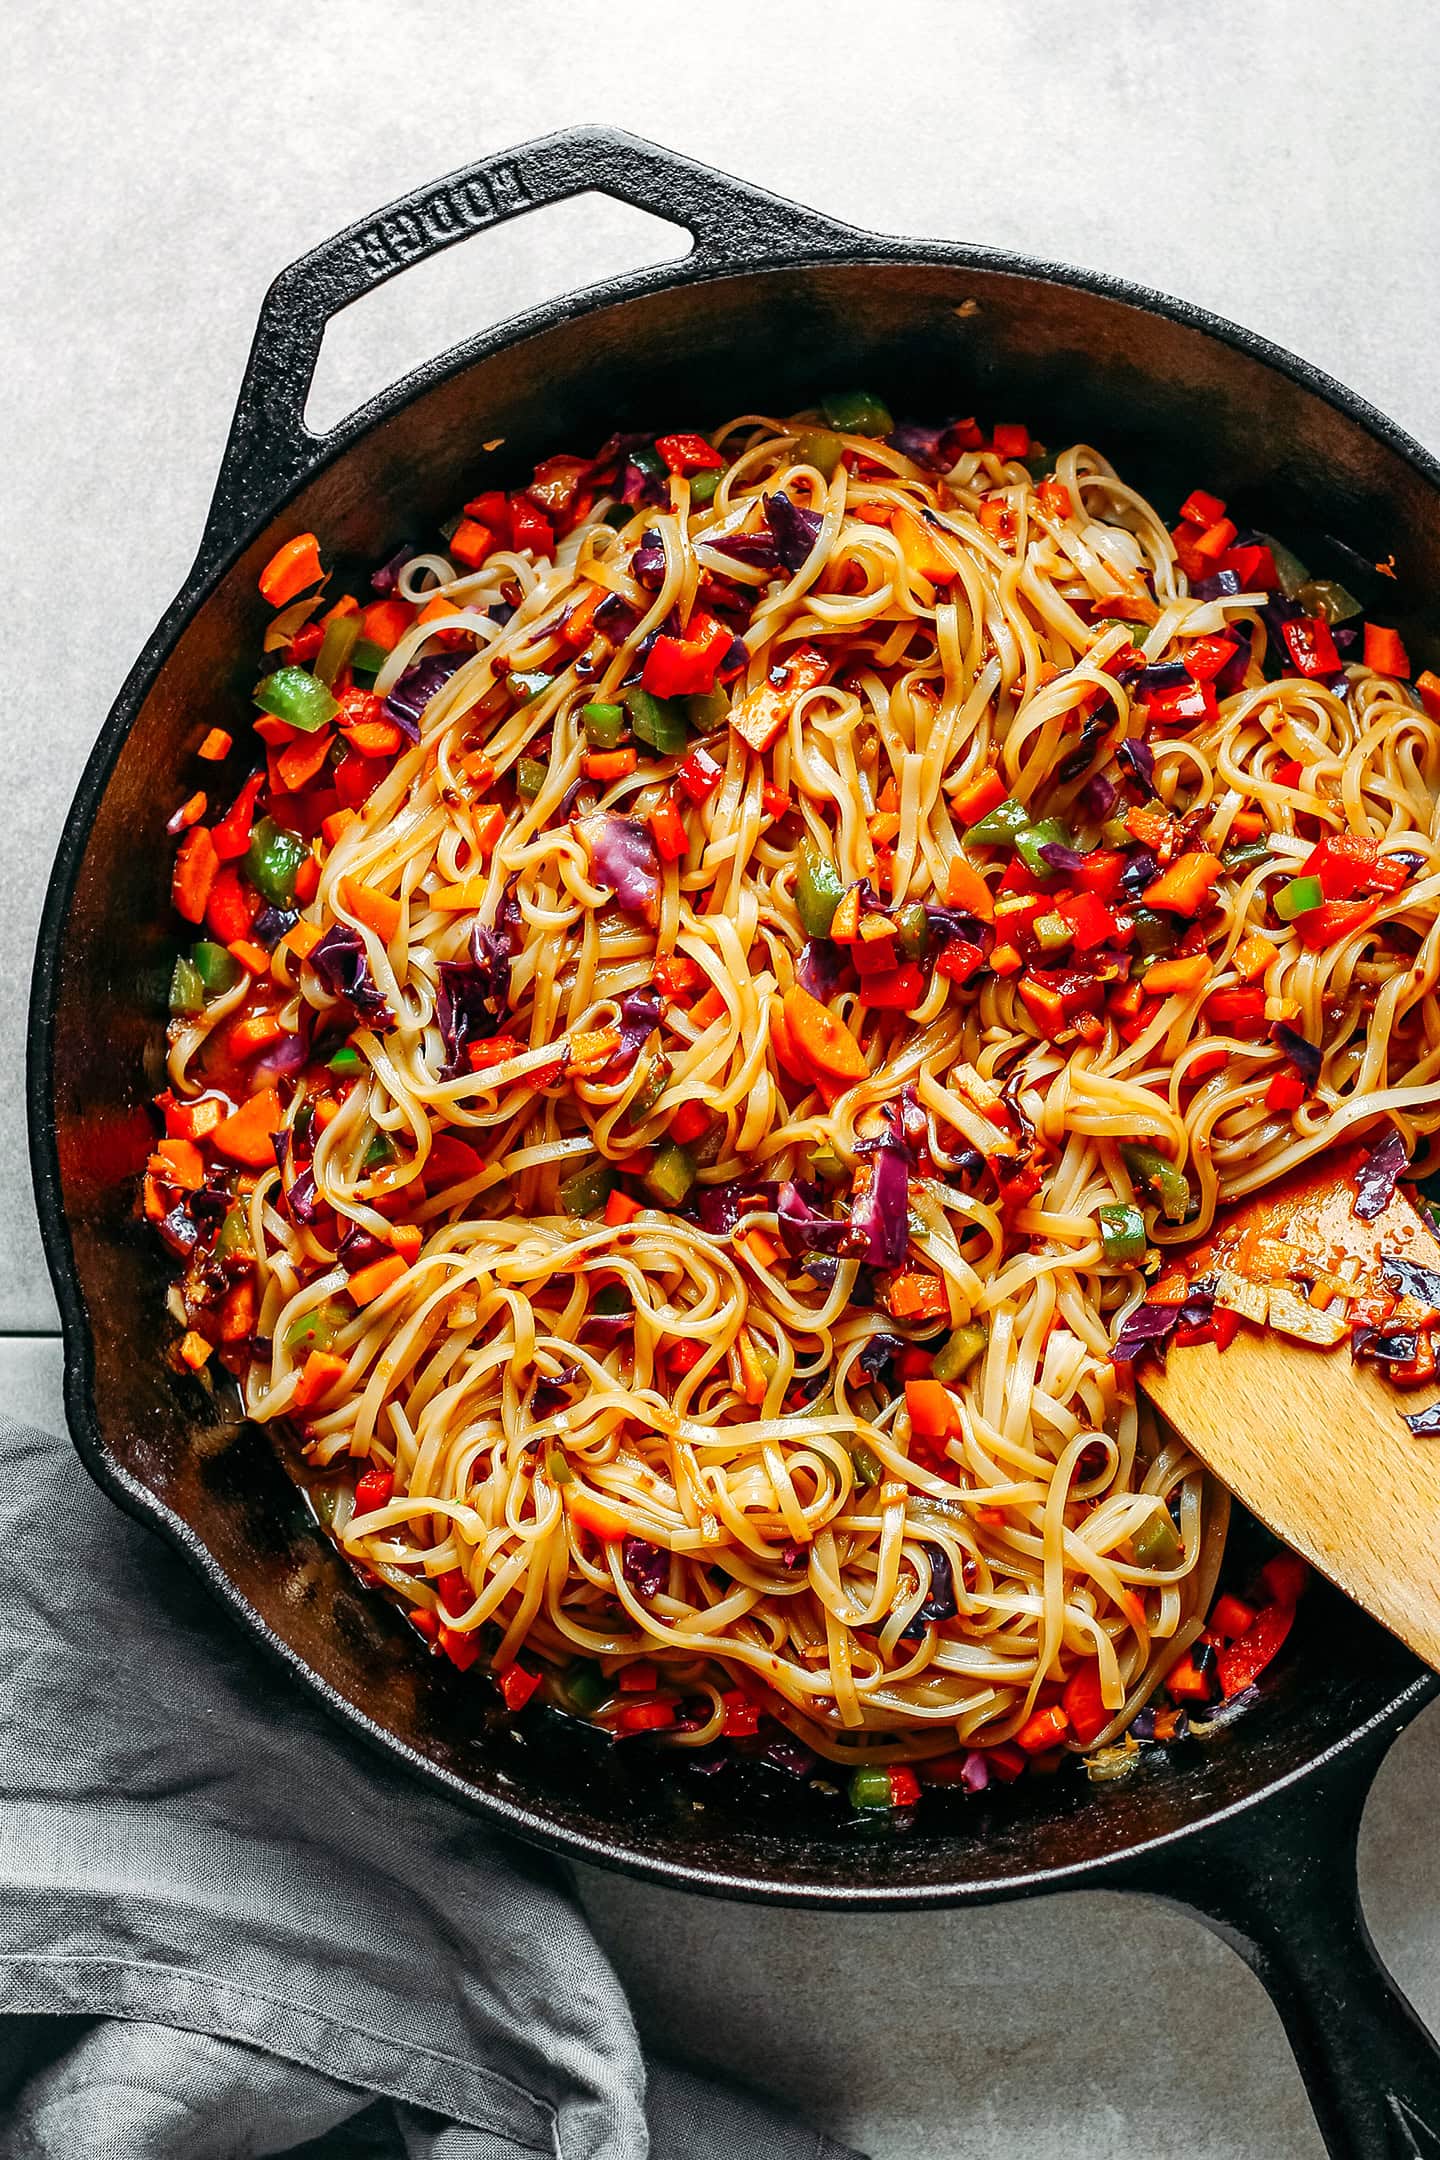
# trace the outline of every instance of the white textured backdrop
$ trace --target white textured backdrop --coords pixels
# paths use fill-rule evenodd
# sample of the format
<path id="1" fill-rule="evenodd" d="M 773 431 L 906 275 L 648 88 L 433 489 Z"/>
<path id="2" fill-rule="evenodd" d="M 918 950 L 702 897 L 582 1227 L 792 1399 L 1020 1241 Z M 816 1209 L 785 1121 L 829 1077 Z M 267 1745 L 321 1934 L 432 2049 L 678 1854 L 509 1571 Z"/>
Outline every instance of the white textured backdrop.
<path id="1" fill-rule="evenodd" d="M 624 7 L 585 0 L 338 0 L 28 5 L 5 19 L 4 215 L 0 217 L 0 478 L 9 778 L 0 853 L 0 1383 L 7 1404 L 59 1425 L 58 1356 L 24 1164 L 19 1069 L 31 941 L 53 845 L 84 756 L 123 672 L 190 564 L 261 293 L 277 268 L 345 222 L 474 157 L 578 119 L 614 121 L 874 229 L 981 240 L 1127 275 L 1233 316 L 1332 370 L 1433 446 L 1440 445 L 1440 287 L 1431 264 L 1440 187 L 1435 8 L 1426 0 L 1078 4 L 1080 0 L 726 1 Z M 645 2021 L 669 2044 L 769 2085 L 881 2159 L 1070 2160 L 1075 2151 L 1140 2160 L 1314 2160 L 1321 2150 L 1273 2012 L 1239 1963 L 1190 1924 L 1118 1898 L 1083 1897 L 959 1916 L 833 1918 L 728 1908 L 588 1875 L 584 1891 Z M 330 421 L 417 360 L 529 302 L 684 245 L 667 227 L 593 197 L 478 236 L 354 310 L 329 336 L 311 414 Z M 1440 1871 L 1429 1832 L 1440 1798 L 1440 1713 L 1430 1713 L 1391 1756 L 1367 1818 L 1364 1881 L 1374 1931 L 1427 2017 L 1440 2021 Z"/>

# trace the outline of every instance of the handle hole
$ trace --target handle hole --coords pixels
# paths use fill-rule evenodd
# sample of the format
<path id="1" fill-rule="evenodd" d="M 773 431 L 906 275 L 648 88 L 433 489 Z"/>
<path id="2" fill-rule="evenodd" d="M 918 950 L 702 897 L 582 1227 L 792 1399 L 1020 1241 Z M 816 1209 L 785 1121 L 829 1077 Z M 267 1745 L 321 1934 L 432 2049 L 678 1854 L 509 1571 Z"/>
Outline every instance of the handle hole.
<path id="1" fill-rule="evenodd" d="M 666 220 L 595 191 L 544 207 L 543 214 L 477 233 L 408 268 L 336 315 L 327 325 L 305 411 L 305 426 L 318 435 L 326 434 L 368 400 L 432 356 L 552 297 L 628 271 L 678 259 L 690 251 L 690 236 Z"/>

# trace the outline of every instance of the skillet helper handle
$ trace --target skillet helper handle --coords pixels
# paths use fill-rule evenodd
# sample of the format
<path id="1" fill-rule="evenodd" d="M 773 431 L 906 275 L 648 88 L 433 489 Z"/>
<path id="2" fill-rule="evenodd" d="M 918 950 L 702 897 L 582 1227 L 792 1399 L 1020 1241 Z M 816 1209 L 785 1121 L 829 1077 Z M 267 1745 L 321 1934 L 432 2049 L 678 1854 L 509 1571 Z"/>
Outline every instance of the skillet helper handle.
<path id="1" fill-rule="evenodd" d="M 328 454 L 334 439 L 308 430 L 304 413 L 326 325 L 332 316 L 394 275 L 489 226 L 593 189 L 690 231 L 695 246 L 676 274 L 686 279 L 839 253 L 854 242 L 850 228 L 624 131 L 581 125 L 476 162 L 350 226 L 280 272 L 264 298 L 196 568 L 209 569 Z"/>
<path id="2" fill-rule="evenodd" d="M 1282 2019 L 1332 2160 L 1440 2160 L 1440 2049 L 1388 1972 L 1371 1938 L 1359 1901 L 1356 1848 L 1364 1804 L 1380 1755 L 1363 1747 L 1349 1749 L 1326 1769 L 1281 1793 L 1272 1805 L 1211 1826 L 1186 1843 L 1187 1874 L 1157 1871 L 1149 1888 L 1191 1909 L 1242 1955 L 1265 1987 Z"/>

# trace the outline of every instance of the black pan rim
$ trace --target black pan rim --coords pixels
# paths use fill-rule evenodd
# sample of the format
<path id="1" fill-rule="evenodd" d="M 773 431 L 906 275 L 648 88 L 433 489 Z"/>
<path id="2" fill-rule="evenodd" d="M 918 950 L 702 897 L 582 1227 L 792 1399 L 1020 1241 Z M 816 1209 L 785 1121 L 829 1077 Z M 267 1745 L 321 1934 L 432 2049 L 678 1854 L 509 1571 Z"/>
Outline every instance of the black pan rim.
<path id="1" fill-rule="evenodd" d="M 66 919 L 98 807 L 133 721 L 183 631 L 250 543 L 319 472 L 430 389 L 501 350 L 597 312 L 677 286 L 779 277 L 807 268 L 933 267 L 1013 276 L 1089 293 L 1177 323 L 1245 354 L 1311 393 L 1389 448 L 1440 493 L 1440 462 L 1378 409 L 1308 361 L 1206 309 L 1119 278 L 983 247 L 880 237 L 837 226 L 835 246 L 801 245 L 770 263 L 712 275 L 673 261 L 615 278 L 526 311 L 429 361 L 356 410 L 313 448 L 295 477 L 210 562 L 202 555 L 143 648 L 120 690 L 83 768 L 51 874 L 38 933 L 27 1032 L 26 1098 L 30 1156 L 42 1244 L 60 1312 L 66 1411 L 71 1437 L 88 1472 L 115 1503 L 159 1533 L 203 1579 L 255 1641 L 366 1743 L 507 1831 L 557 1854 L 665 1886 L 727 1899 L 846 1910 L 918 1909 L 994 1902 L 1043 1890 L 1104 1887 L 1110 1874 L 1212 1825 L 1235 1820 L 1347 1754 L 1395 1735 L 1440 1689 L 1440 1677 L 1421 1669 L 1380 1709 L 1317 1756 L 1235 1800 L 1152 1839 L 1066 1863 L 991 1879 L 865 1887 L 714 1868 L 645 1854 L 623 1841 L 558 1826 L 537 1810 L 478 1788 L 428 1758 L 357 1709 L 275 1635 L 187 1524 L 109 1457 L 100 1433 L 93 1394 L 92 1343 L 65 1216 L 52 1110 L 56 1006 Z M 604 129 L 607 142 L 631 140 Z"/>

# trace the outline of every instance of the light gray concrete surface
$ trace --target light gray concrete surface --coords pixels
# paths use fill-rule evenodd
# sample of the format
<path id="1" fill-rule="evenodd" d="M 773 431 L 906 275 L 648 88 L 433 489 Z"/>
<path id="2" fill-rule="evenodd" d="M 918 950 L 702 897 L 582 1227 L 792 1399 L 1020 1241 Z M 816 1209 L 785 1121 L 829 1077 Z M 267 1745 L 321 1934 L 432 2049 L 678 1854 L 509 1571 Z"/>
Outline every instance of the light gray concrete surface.
<path id="1" fill-rule="evenodd" d="M 30 948 L 48 862 L 85 754 L 125 670 L 192 558 L 259 300 L 275 270 L 344 222 L 469 159 L 577 119 L 613 120 L 874 229 L 975 238 L 1135 277 L 1249 323 L 1346 379 L 1432 446 L 1440 443 L 1440 286 L 1431 274 L 1440 146 L 1433 120 L 1437 16 L 1427 0 L 1269 0 L 1262 9 L 1129 0 L 919 0 L 891 12 L 854 0 L 744 0 L 629 12 L 588 0 L 311 2 L 38 1 L 8 11 L 6 124 L 0 135 L 0 487 L 10 680 L 4 719 L 10 768 L 0 872 L 0 1335 L 39 1337 L 54 1326 L 24 1168 L 19 1072 Z M 1309 2160 L 1321 2150 L 1272 2011 L 1237 1962 L 1190 1924 L 1122 1901 L 1086 1897 L 970 1915 L 840 1919 L 727 1908 L 588 1875 L 584 1893 L 648 2024 L 666 2044 L 752 2076 L 884 2160 L 1123 2153 L 1145 2160 Z M 422 357 L 529 302 L 686 244 L 668 228 L 592 198 L 477 237 L 353 311 L 328 337 L 311 417 L 323 426 Z M 1440 2019 L 1440 1876 L 1428 1830 L 1440 1799 L 1440 1716 L 1428 1716 L 1391 1757 L 1366 1822 L 1366 1900 L 1378 1938 L 1427 2017 Z M 0 1400 L 58 1425 L 58 1357 L 51 1341 L 0 1342 Z"/>

